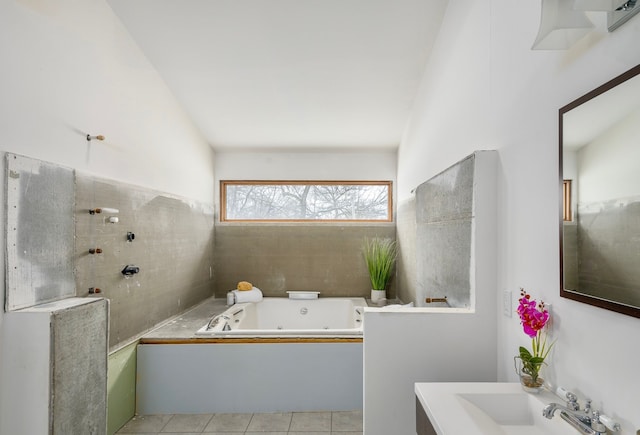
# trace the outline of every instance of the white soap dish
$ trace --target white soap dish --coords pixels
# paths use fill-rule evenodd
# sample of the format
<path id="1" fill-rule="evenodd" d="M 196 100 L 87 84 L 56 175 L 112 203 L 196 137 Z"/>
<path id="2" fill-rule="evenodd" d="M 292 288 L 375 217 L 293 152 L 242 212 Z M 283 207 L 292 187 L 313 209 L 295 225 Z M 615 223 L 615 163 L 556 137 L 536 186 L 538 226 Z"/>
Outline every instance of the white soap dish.
<path id="1" fill-rule="evenodd" d="M 302 299 L 306 300 L 313 299 L 318 299 L 318 294 L 319 296 L 320 292 L 314 291 L 287 291 L 288 295 L 289 295 L 289 299 Z"/>

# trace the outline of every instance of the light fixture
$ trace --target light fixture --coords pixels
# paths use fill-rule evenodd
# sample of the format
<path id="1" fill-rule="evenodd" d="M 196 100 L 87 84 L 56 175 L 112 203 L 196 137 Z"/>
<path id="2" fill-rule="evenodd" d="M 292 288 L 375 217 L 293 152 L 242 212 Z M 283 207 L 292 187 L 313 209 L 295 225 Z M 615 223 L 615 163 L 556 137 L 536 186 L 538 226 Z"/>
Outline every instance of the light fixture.
<path id="1" fill-rule="evenodd" d="M 538 50 L 562 50 L 570 48 L 573 44 L 590 32 L 594 25 L 586 16 L 584 12 L 572 9 L 574 0 L 542 0 L 542 9 L 540 26 L 538 34 L 534 43 L 531 49 Z"/>
<path id="2" fill-rule="evenodd" d="M 86 140 L 89 141 L 96 139 L 95 140 L 103 141 L 106 138 L 102 135 L 97 135 L 93 136 L 88 134 L 86 136 Z"/>
<path id="3" fill-rule="evenodd" d="M 613 11 L 621 7 L 627 0 L 574 0 L 573 8 L 576 10 L 589 11 Z"/>
<path id="4" fill-rule="evenodd" d="M 607 23 L 608 30 L 610 33 L 631 19 L 635 15 L 640 11 L 640 3 L 636 0 L 628 0 L 616 9 L 608 12 Z"/>

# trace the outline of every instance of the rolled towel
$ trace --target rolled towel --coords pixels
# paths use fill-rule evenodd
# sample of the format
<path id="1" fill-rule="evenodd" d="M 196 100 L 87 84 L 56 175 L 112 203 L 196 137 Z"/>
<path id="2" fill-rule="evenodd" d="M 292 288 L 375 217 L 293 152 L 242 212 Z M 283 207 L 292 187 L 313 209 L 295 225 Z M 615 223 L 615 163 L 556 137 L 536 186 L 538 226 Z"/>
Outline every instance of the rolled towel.
<path id="1" fill-rule="evenodd" d="M 259 302 L 263 300 L 263 295 L 260 289 L 254 287 L 250 290 L 246 291 L 237 290 L 233 290 L 234 295 L 236 303 Z"/>

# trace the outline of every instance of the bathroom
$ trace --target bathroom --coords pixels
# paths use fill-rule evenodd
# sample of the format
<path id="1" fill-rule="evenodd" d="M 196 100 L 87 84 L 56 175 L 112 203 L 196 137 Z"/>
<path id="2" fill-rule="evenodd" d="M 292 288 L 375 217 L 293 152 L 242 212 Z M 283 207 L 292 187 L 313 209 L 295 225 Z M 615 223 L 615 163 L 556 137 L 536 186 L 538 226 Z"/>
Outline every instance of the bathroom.
<path id="1" fill-rule="evenodd" d="M 402 251 L 393 291 L 403 298 L 416 293 L 411 245 L 414 187 L 478 149 L 495 149 L 499 152 L 495 294 L 497 334 L 485 338 L 497 361 L 494 376 L 497 381 L 516 381 L 512 358 L 517 347 L 526 343 L 515 316 L 502 315 L 502 292 L 511 292 L 514 304 L 521 286 L 552 304 L 557 336 L 553 358 L 554 375 L 564 386 L 589 395 L 619 417 L 627 434 L 640 428 L 634 372 L 640 351 L 633 341 L 640 329 L 637 319 L 559 297 L 557 194 L 557 109 L 640 62 L 636 43 L 640 28 L 637 16 L 615 32 L 608 33 L 601 14 L 593 14 L 595 30 L 566 51 L 531 51 L 538 27 L 541 3 L 483 0 L 442 2 L 441 21 L 407 117 L 395 140 L 397 148 L 361 151 L 335 148 L 311 153 L 279 148 L 247 151 L 213 150 L 105 0 L 50 2 L 25 0 L 0 3 L 0 36 L 3 67 L 0 71 L 0 150 L 58 164 L 98 178 L 164 192 L 214 207 L 217 202 L 217 182 L 222 179 L 245 179 L 249 173 L 263 179 L 305 178 L 310 179 L 389 179 L 394 181 L 396 237 L 409 248 Z M 382 320 L 392 329 L 403 330 L 402 339 L 388 343 L 394 357 L 379 361 L 376 371 L 393 374 L 393 385 L 419 380 L 432 352 L 450 353 L 446 346 L 439 350 L 420 346 L 434 331 L 429 317 L 386 313 Z M 414 397 L 393 388 L 364 417 L 367 434 L 414 433 Z M 6 346 L 5 312 L 0 312 L 0 371 L 6 375 L 11 349 Z M 86 133 L 106 135 L 105 141 L 85 141 Z M 0 395 L 0 411 L 7 407 L 6 398 Z M 154 296 L 142 306 L 154 308 Z"/>

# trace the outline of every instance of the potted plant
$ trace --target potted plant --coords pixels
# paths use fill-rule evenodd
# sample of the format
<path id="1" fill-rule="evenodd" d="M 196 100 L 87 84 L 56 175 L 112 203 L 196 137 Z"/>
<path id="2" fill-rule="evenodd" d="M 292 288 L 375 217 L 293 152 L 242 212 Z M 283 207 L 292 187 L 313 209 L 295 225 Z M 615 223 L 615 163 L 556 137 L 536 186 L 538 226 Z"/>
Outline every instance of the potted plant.
<path id="1" fill-rule="evenodd" d="M 554 343 L 547 343 L 547 336 L 545 328 L 550 318 L 548 311 L 543 301 L 537 302 L 521 287 L 521 296 L 517 310 L 524 331 L 532 340 L 532 352 L 522 346 L 519 347 L 519 354 L 513 359 L 516 363 L 516 371 L 520 377 L 521 384 L 526 391 L 531 392 L 537 392 L 541 390 L 544 384 L 544 380 L 540 376 L 540 371 L 545 364 L 545 360 L 549 353 Z"/>
<path id="2" fill-rule="evenodd" d="M 395 241 L 389 238 L 374 237 L 373 239 L 365 238 L 363 249 L 363 253 L 369 274 L 371 285 L 371 298 L 374 303 L 380 302 L 386 298 L 386 287 L 392 276 L 397 254 L 397 245 Z"/>

